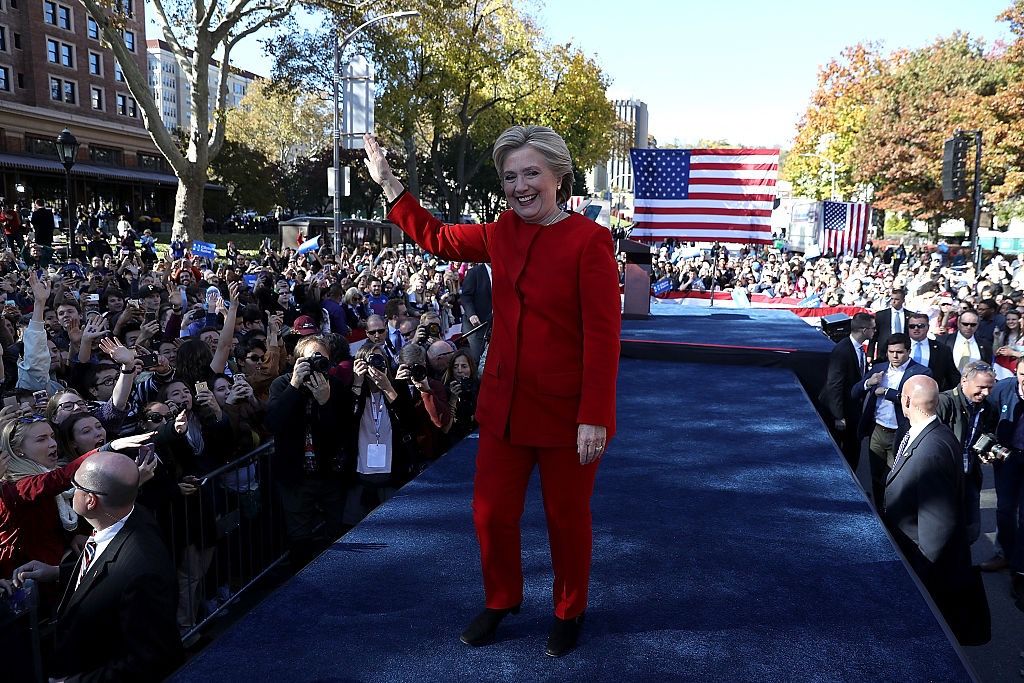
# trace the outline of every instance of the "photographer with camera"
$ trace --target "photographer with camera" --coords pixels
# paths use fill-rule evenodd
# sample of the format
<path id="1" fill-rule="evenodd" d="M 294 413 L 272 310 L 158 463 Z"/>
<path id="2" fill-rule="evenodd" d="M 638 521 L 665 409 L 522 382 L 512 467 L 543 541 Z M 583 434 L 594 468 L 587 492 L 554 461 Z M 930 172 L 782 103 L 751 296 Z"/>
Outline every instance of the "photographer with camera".
<path id="1" fill-rule="evenodd" d="M 980 451 L 978 447 L 982 436 L 992 432 L 995 425 L 993 411 L 987 407 L 985 401 L 995 384 L 995 376 L 993 367 L 981 361 L 972 361 L 965 366 L 960 383 L 957 387 L 939 394 L 936 412 L 939 420 L 951 429 L 961 445 L 963 462 L 965 517 L 969 544 L 975 542 L 980 535 L 980 497 L 982 486 L 981 458 L 990 458 L 991 446 Z"/>
<path id="2" fill-rule="evenodd" d="M 444 383 L 448 390 L 451 418 L 445 429 L 451 446 L 477 428 L 475 416 L 477 394 L 479 390 L 479 379 L 477 373 L 477 364 L 470 350 L 460 349 L 451 356 L 448 368 L 444 375 Z"/>
<path id="3" fill-rule="evenodd" d="M 399 488 L 416 474 L 415 467 L 419 460 L 412 431 L 415 420 L 411 395 L 402 381 L 396 389 L 389 374 L 387 359 L 382 345 L 366 343 L 356 353 L 353 367 L 354 377 L 351 392 L 354 398 L 353 419 L 350 430 L 351 449 L 356 457 L 355 462 L 356 482 L 349 492 L 345 513 L 346 523 L 355 524 L 380 504 L 390 498 Z"/>
<path id="4" fill-rule="evenodd" d="M 344 489 L 344 474 L 346 470 L 346 443 L 348 436 L 341 426 L 344 416 L 351 414 L 351 394 L 340 381 L 330 377 L 330 346 L 320 335 L 306 334 L 295 344 L 294 354 L 296 359 L 292 373 L 279 376 L 271 385 L 265 423 L 276 439 L 273 466 L 285 518 L 285 524 L 294 566 L 300 567 L 315 555 L 318 544 L 335 540 L 343 533 Z M 318 537 L 318 527 L 325 526 Z"/>
<path id="5" fill-rule="evenodd" d="M 413 469 L 422 469 L 425 463 L 432 462 L 445 451 L 445 441 L 442 430 L 452 421 L 448 393 L 443 382 L 430 376 L 426 362 L 426 354 L 421 346 L 415 345 L 408 345 L 401 350 L 395 380 L 396 389 L 400 391 L 404 383 L 412 401 L 414 421 L 412 430 L 416 443 L 416 453 L 419 463 Z"/>

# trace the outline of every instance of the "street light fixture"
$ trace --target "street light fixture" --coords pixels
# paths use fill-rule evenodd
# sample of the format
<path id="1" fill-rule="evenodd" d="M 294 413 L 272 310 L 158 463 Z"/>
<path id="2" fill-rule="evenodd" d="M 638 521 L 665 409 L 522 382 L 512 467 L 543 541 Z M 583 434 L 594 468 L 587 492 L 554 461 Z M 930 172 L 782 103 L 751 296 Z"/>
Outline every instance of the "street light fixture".
<path id="1" fill-rule="evenodd" d="M 340 234 L 341 212 L 340 202 L 341 190 L 340 145 L 342 123 L 341 118 L 340 95 L 341 67 L 341 56 L 346 46 L 359 32 L 376 23 L 389 19 L 395 19 L 419 16 L 419 11 L 398 11 L 378 16 L 363 23 L 347 34 L 343 39 L 334 41 L 334 72 L 333 95 L 333 173 L 334 183 L 332 199 L 333 208 L 334 249 L 336 253 L 340 246 Z M 357 8 L 367 3 L 362 1 Z"/>
<path id="2" fill-rule="evenodd" d="M 65 170 L 67 211 L 65 227 L 67 235 L 68 253 L 67 259 L 72 258 L 73 236 L 73 219 L 74 213 L 72 203 L 70 172 L 76 161 L 79 143 L 69 129 L 65 128 L 56 139 L 55 144 L 58 157 Z"/>
<path id="3" fill-rule="evenodd" d="M 804 153 L 799 155 L 802 157 L 815 157 L 824 161 L 830 165 L 831 177 L 831 200 L 837 200 L 836 171 L 837 164 L 829 158 L 819 153 Z"/>

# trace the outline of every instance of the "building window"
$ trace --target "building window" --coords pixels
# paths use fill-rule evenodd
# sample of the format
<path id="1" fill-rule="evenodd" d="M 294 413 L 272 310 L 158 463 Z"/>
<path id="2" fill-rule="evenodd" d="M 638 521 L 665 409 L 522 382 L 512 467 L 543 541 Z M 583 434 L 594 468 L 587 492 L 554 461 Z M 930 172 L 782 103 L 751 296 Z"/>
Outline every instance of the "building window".
<path id="1" fill-rule="evenodd" d="M 96 164 L 112 166 L 116 165 L 118 166 L 122 165 L 122 150 L 99 147 L 89 146 L 89 159 Z"/>
<path id="2" fill-rule="evenodd" d="M 100 32 L 98 24 L 91 16 L 87 16 L 87 34 L 88 38 L 95 40 L 100 40 Z"/>
<path id="3" fill-rule="evenodd" d="M 137 117 L 137 109 L 135 100 L 127 95 L 121 94 L 116 94 L 116 108 L 119 115 L 132 117 L 133 118 Z"/>
<path id="4" fill-rule="evenodd" d="M 57 26 L 66 30 L 72 30 L 72 11 L 70 7 L 63 5 L 57 5 Z"/>
<path id="5" fill-rule="evenodd" d="M 20 90 L 25 88 L 25 80 L 24 73 L 17 73 L 17 86 Z"/>
<path id="6" fill-rule="evenodd" d="M 114 70 L 115 81 L 120 82 L 124 82 L 125 80 L 124 76 L 119 63 L 115 61 Z"/>
<path id="7" fill-rule="evenodd" d="M 25 135 L 25 150 L 28 154 L 53 158 L 57 158 L 55 143 L 53 139 L 45 138 L 41 138 Z"/>
<path id="8" fill-rule="evenodd" d="M 74 104 L 77 102 L 76 91 L 76 85 L 74 82 L 55 77 L 50 77 L 50 92 L 51 100 L 58 102 L 62 101 L 68 104 Z"/>
<path id="9" fill-rule="evenodd" d="M 22 49 L 21 40 L 21 34 L 17 33 L 18 32 L 13 32 L 12 36 L 13 40 L 13 47 L 18 50 Z"/>
<path id="10" fill-rule="evenodd" d="M 44 22 L 56 26 L 57 24 L 57 4 L 51 0 L 44 0 L 43 4 L 44 6 Z"/>
<path id="11" fill-rule="evenodd" d="M 137 166 L 141 169 L 156 171 L 163 171 L 164 167 L 163 158 L 158 155 L 147 154 L 140 152 L 137 155 Z"/>
<path id="12" fill-rule="evenodd" d="M 10 71 L 8 67 L 0 66 L 0 91 L 9 92 L 11 91 Z"/>
<path id="13" fill-rule="evenodd" d="M 104 94 L 102 88 L 95 87 L 91 87 L 90 91 L 91 97 L 91 106 L 93 110 L 102 111 L 104 108 Z"/>
<path id="14" fill-rule="evenodd" d="M 115 7 L 118 12 L 130 17 L 133 16 L 133 5 L 132 0 L 117 0 Z"/>
<path id="15" fill-rule="evenodd" d="M 8 52 L 7 41 L 7 30 L 5 26 L 0 26 L 0 52 Z"/>
<path id="16" fill-rule="evenodd" d="M 89 73 L 93 75 L 100 76 L 102 75 L 102 58 L 100 54 L 89 50 L 88 56 L 89 58 Z"/>
<path id="17" fill-rule="evenodd" d="M 75 68 L 74 51 L 74 46 L 72 45 L 48 38 L 46 42 L 47 46 L 47 58 L 50 63 L 59 64 L 69 68 Z"/>
<path id="18" fill-rule="evenodd" d="M 135 35 L 133 31 L 125 30 L 123 34 L 125 44 L 129 51 L 135 52 Z"/>

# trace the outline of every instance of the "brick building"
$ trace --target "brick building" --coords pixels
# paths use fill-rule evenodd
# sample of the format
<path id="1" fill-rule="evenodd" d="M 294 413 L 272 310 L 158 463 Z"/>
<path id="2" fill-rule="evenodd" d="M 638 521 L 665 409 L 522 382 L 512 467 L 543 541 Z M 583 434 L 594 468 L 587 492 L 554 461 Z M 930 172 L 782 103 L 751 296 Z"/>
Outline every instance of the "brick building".
<path id="1" fill-rule="evenodd" d="M 76 206 L 105 207 L 116 213 L 169 217 L 172 213 L 177 182 L 143 126 L 138 105 L 131 96 L 111 51 L 102 44 L 98 27 L 80 3 L 72 0 L 0 0 L 0 196 L 23 205 L 38 197 L 55 206 L 62 206 L 65 193 L 65 173 L 57 158 L 53 141 L 64 127 L 69 128 L 81 144 L 72 175 L 72 193 Z M 134 53 L 139 71 L 148 72 L 145 32 L 144 0 L 118 0 L 114 10 L 124 15 L 123 40 Z"/>

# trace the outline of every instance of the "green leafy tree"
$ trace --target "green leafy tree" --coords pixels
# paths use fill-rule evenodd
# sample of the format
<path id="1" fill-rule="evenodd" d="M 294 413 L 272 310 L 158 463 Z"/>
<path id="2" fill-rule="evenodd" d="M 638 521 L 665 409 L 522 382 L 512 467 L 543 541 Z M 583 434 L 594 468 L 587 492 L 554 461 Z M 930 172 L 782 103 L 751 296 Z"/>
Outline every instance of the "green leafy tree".
<path id="1" fill-rule="evenodd" d="M 267 159 L 285 165 L 293 163 L 299 155 L 310 153 L 329 146 L 332 127 L 332 115 L 321 98 L 294 90 L 282 88 L 272 88 L 268 81 L 261 79 L 252 83 L 238 106 L 228 111 L 226 115 L 226 136 L 228 140 L 243 142 L 250 147 L 259 150 Z"/>
<path id="2" fill-rule="evenodd" d="M 233 48 L 242 40 L 263 28 L 275 25 L 290 14 L 297 0 L 152 0 L 147 5 L 147 15 L 174 56 L 181 76 L 188 86 L 188 107 L 191 114 L 190 126 L 183 145 L 178 144 L 176 136 L 163 125 L 161 108 L 148 84 L 148 75 L 138 64 L 124 42 L 121 32 L 123 24 L 116 10 L 116 0 L 81 0 L 87 12 L 97 22 L 103 41 L 109 45 L 123 72 L 128 89 L 138 104 L 144 125 L 179 181 L 174 211 L 174 229 L 186 231 L 192 239 L 203 239 L 203 198 L 211 161 L 220 153 L 225 139 L 225 114 L 230 68 L 219 68 L 219 75 L 211 91 L 210 74 L 215 61 L 230 66 Z"/>
<path id="3" fill-rule="evenodd" d="M 282 198 L 279 188 L 278 179 L 280 172 L 277 164 L 269 160 L 261 150 L 253 148 L 243 143 L 227 140 L 211 165 L 210 178 L 224 186 L 233 212 L 238 209 L 253 210 L 265 214 L 279 204 Z"/>

